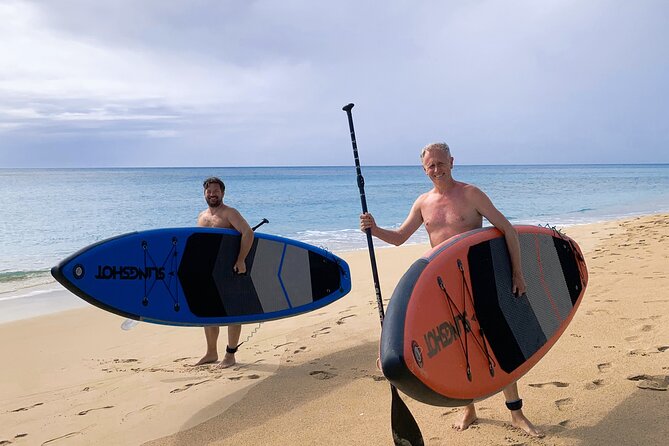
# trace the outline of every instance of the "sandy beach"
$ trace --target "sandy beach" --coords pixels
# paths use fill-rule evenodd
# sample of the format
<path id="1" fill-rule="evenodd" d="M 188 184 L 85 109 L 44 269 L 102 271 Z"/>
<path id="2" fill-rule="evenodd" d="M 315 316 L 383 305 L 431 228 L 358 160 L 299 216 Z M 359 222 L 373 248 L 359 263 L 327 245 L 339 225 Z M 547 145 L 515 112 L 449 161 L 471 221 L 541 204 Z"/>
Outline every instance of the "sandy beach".
<path id="1" fill-rule="evenodd" d="M 3 365 L 0 371 L 0 445 L 322 445 L 390 445 L 390 386 L 375 367 L 380 329 L 367 251 L 341 253 L 351 266 L 354 290 L 343 299 L 318 311 L 288 319 L 243 327 L 242 340 L 250 339 L 239 349 L 237 366 L 223 370 L 214 365 L 191 367 L 205 351 L 203 329 L 160 326 L 143 323 L 130 330 L 121 330 L 122 318 L 90 306 L 0 324 L 0 349 Z M 407 399 L 407 404 L 418 422 L 428 445 L 644 445 L 665 444 L 669 431 L 669 213 L 570 227 L 564 231 L 579 243 L 586 256 L 590 277 L 587 293 L 571 325 L 552 350 L 518 383 L 527 417 L 547 433 L 544 439 L 534 439 L 511 427 L 501 394 L 478 403 L 479 421 L 463 433 L 450 428 L 459 417 L 459 409 L 432 407 Z M 400 276 L 428 247 L 415 245 L 377 250 L 383 296 L 388 300 Z M 220 336 L 219 349 L 224 350 L 225 336 Z"/>

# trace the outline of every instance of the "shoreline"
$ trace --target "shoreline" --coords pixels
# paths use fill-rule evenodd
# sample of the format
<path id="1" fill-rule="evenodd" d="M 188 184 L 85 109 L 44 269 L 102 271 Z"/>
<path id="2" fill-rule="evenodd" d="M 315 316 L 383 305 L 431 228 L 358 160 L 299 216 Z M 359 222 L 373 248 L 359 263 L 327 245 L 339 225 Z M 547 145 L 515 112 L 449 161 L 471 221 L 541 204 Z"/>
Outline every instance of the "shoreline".
<path id="1" fill-rule="evenodd" d="M 52 283 L 21 289 L 16 292 L 8 292 L 7 295 L 0 298 L 0 325 L 7 323 L 20 321 L 37 317 L 44 316 L 56 315 L 61 312 L 73 309 L 83 308 L 90 305 L 63 287 L 55 281 Z M 29 288 L 32 291 L 26 292 Z"/>
<path id="2" fill-rule="evenodd" d="M 367 251 L 361 250 L 340 254 L 350 265 L 355 286 L 349 295 L 321 309 L 295 317 L 244 328 L 241 340 L 253 335 L 239 350 L 237 366 L 223 370 L 213 365 L 190 367 L 205 351 L 202 329 L 142 324 L 127 332 L 119 328 L 123 318 L 87 305 L 82 308 L 0 324 L 1 354 L 6 358 L 19 358 L 0 370 L 0 412 L 0 444 L 86 444 L 99 443 L 159 446 L 178 445 L 335 444 L 390 445 L 390 387 L 375 366 L 380 329 Z M 459 415 L 459 409 L 428 406 L 409 399 L 405 401 L 418 422 L 428 445 L 505 444 L 559 445 L 660 444 L 668 437 L 669 397 L 669 296 L 665 293 L 669 285 L 669 213 L 571 227 L 564 231 L 578 242 L 587 258 L 590 280 L 583 302 L 570 325 L 552 350 L 518 382 L 526 416 L 547 433 L 545 440 L 532 439 L 512 428 L 501 395 L 494 396 L 477 404 L 479 422 L 460 434 L 449 428 Z M 427 250 L 425 244 L 379 250 L 377 257 L 382 291 L 386 304 L 404 270 Z M 225 343 L 223 334 L 219 342 L 219 354 Z"/>

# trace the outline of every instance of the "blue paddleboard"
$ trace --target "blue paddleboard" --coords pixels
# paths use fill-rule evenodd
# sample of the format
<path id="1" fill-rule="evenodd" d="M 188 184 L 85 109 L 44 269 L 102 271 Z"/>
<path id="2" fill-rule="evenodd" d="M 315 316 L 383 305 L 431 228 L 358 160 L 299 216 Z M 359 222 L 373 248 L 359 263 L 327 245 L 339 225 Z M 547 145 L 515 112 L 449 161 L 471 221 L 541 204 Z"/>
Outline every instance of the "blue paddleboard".
<path id="1" fill-rule="evenodd" d="M 105 240 L 84 248 L 61 262 L 50 270 L 54 278 L 70 291 L 95 306 L 127 318 L 166 325 L 201 326 L 259 322 L 293 316 L 320 308 L 346 295 L 351 289 L 350 269 L 346 262 L 328 251 L 298 241 L 256 232 L 253 245 L 246 259 L 247 273 L 241 276 L 232 271 L 239 251 L 240 235 L 234 229 L 198 228 L 169 228 L 129 233 Z"/>

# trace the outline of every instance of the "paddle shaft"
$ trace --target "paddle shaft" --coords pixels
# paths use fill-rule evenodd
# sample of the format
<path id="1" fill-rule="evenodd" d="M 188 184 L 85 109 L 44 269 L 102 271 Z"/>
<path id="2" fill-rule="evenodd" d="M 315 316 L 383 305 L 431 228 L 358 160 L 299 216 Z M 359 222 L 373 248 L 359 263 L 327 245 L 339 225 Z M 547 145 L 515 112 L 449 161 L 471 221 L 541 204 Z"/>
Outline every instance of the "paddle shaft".
<path id="1" fill-rule="evenodd" d="M 391 384 L 391 427 L 394 444 L 398 446 L 424 446 L 424 441 L 420 429 L 411 413 L 399 394 L 396 388 Z M 361 172 L 351 110 L 355 104 L 351 103 L 342 108 L 347 114 L 354 157 L 357 175 L 357 180 L 359 191 L 363 214 L 368 212 L 364 187 L 364 179 Z M 366 235 L 371 265 L 381 326 L 383 327 L 384 317 L 385 317 L 376 261 L 372 238 L 371 229 L 369 228 L 365 230 Z"/>
<path id="2" fill-rule="evenodd" d="M 357 176 L 357 181 L 361 202 L 362 212 L 367 214 L 368 210 L 364 186 L 364 178 L 361 171 L 355 134 L 351 110 L 355 104 L 349 104 L 342 108 L 347 114 L 354 157 Z M 378 309 L 381 326 L 385 316 L 383 302 L 380 288 L 380 284 L 374 249 L 372 236 L 370 227 L 365 231 L 366 235 L 370 259 Z"/>

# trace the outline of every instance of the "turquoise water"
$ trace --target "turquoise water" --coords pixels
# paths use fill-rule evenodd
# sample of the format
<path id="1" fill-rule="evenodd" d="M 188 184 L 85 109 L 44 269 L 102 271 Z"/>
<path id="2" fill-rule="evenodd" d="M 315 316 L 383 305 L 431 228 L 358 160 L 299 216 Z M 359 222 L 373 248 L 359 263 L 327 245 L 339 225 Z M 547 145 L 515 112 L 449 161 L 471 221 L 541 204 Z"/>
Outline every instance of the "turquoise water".
<path id="1" fill-rule="evenodd" d="M 366 248 L 365 236 L 357 229 L 360 206 L 355 169 L 351 167 L 264 167 L 260 168 L 161 168 L 139 169 L 0 169 L 0 294 L 51 281 L 48 270 L 61 259 L 89 244 L 118 234 L 138 230 L 165 227 L 195 226 L 198 213 L 206 207 L 202 195 L 202 180 L 209 175 L 219 175 L 226 183 L 225 202 L 241 211 L 252 226 L 265 217 L 271 221 L 258 231 L 290 237 L 334 251 Z M 456 166 L 453 173 L 456 179 L 475 184 L 487 193 L 499 209 L 514 223 L 566 225 L 598 221 L 640 214 L 669 211 L 669 165 L 463 166 Z M 419 165 L 393 167 L 363 167 L 369 208 L 381 226 L 397 226 L 403 221 L 416 197 L 432 186 Z M 428 239 L 422 229 L 411 241 L 423 242 Z"/>

